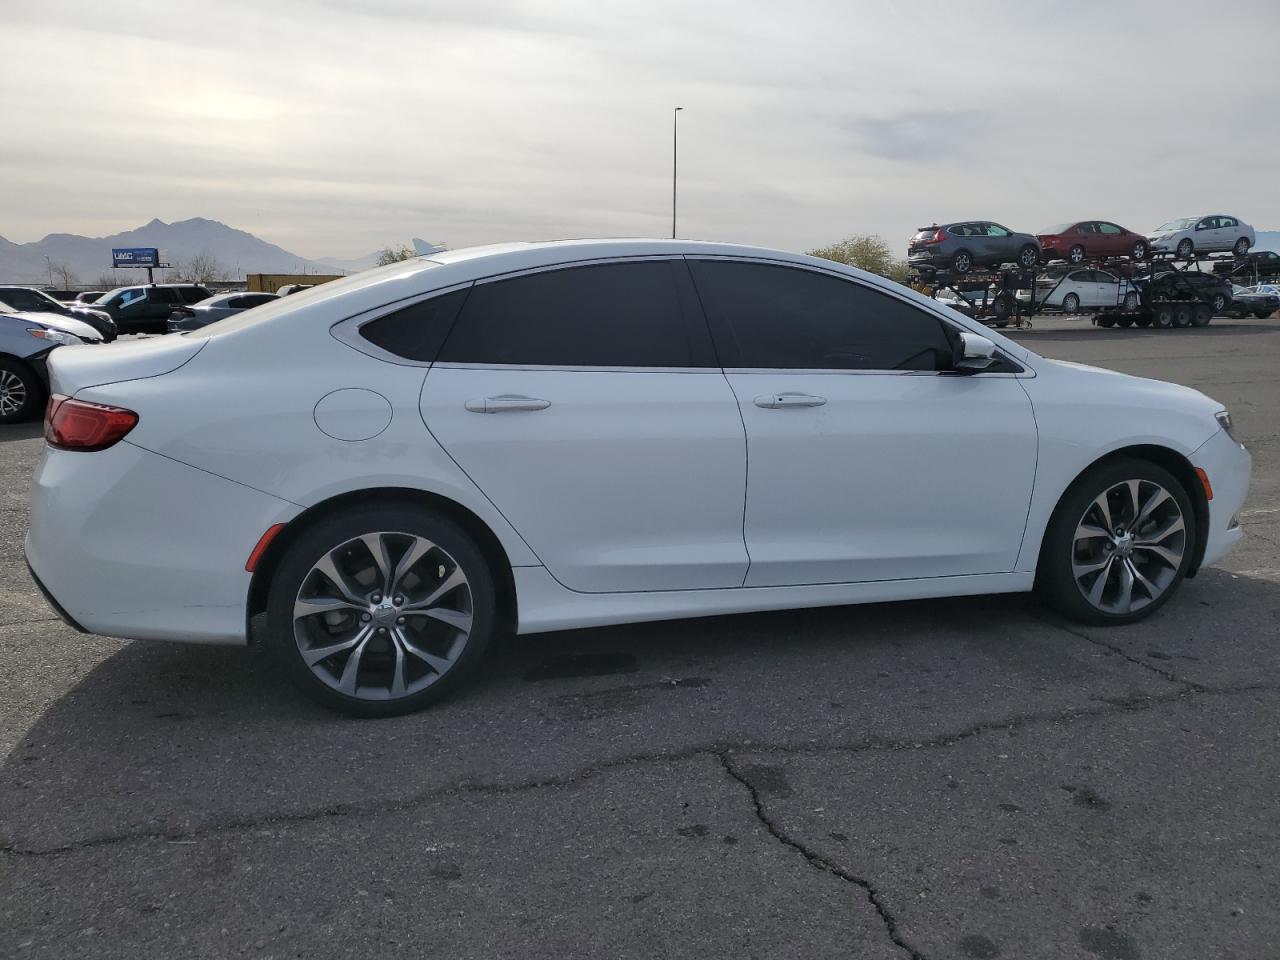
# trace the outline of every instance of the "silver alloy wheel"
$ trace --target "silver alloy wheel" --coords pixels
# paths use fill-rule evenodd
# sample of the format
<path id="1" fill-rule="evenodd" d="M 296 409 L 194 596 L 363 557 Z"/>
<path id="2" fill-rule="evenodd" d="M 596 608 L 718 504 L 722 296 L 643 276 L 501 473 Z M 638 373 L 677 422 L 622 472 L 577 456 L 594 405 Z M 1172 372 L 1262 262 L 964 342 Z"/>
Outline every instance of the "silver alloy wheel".
<path id="1" fill-rule="evenodd" d="M 1083 248 L 1078 246 L 1072 248 L 1069 254 L 1069 259 L 1071 263 L 1081 263 L 1085 258 L 1085 252 Z"/>
<path id="2" fill-rule="evenodd" d="M 27 401 L 28 392 L 26 385 L 18 375 L 9 370 L 0 369 L 0 415 L 12 415 L 20 411 Z"/>
<path id="3" fill-rule="evenodd" d="M 474 610 L 470 584 L 465 574 L 447 550 L 421 536 L 397 532 L 375 532 L 346 541 L 321 557 L 303 579 L 294 604 L 294 635 L 300 655 L 316 677 L 337 692 L 363 700 L 397 699 L 418 693 L 445 675 L 459 659 L 470 637 Z"/>
<path id="4" fill-rule="evenodd" d="M 1072 574 L 1084 598 L 1098 610 L 1122 616 L 1139 610 L 1162 596 L 1176 579 L 1187 545 L 1187 531 L 1178 499 L 1156 482 L 1144 479 L 1132 479 L 1114 484 L 1091 502 L 1077 526 L 1073 542 Z"/>

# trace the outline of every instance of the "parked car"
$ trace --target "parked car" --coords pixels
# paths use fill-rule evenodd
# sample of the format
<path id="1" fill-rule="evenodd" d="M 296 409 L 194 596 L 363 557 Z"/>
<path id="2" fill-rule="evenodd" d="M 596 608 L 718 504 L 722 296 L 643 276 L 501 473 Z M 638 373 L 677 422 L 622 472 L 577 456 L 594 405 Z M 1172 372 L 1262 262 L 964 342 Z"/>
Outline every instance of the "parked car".
<path id="1" fill-rule="evenodd" d="M 180 332 L 198 329 L 209 324 L 252 308 L 279 299 L 278 295 L 269 293 L 249 293 L 240 292 L 216 295 L 191 306 L 177 307 L 170 315 L 167 326 L 169 332 Z"/>
<path id="2" fill-rule="evenodd" d="M 1255 243 L 1255 232 L 1253 227 L 1234 217 L 1225 215 L 1209 215 L 1201 217 L 1184 218 L 1171 221 L 1155 229 L 1148 236 L 1152 253 L 1174 253 L 1182 259 L 1189 259 L 1195 254 L 1230 251 L 1243 257 Z"/>
<path id="3" fill-rule="evenodd" d="M 986 221 L 967 221 L 920 228 L 910 241 L 908 261 L 911 265 L 953 270 L 962 274 L 978 267 L 997 266 L 1006 263 L 1015 263 L 1026 269 L 1032 269 L 1041 257 L 1038 240 L 1030 234 L 1016 233 L 997 223 Z"/>
<path id="4" fill-rule="evenodd" d="M 1271 279 L 1280 278 L 1280 254 L 1270 250 L 1257 250 L 1233 261 L 1215 262 L 1213 266 L 1214 272 L 1226 274 L 1237 280 L 1244 278 Z"/>
<path id="5" fill-rule="evenodd" d="M 35 418 L 43 408 L 47 392 L 46 358 L 58 346 L 103 342 L 96 330 L 75 319 L 55 313 L 0 311 L 0 425 Z"/>
<path id="6" fill-rule="evenodd" d="M 1121 309 L 1131 312 L 1140 307 L 1139 289 L 1132 283 L 1098 268 L 1069 269 L 1057 276 L 1050 274 L 1036 280 L 1036 303 L 1047 307 L 1059 309 L 1068 314 L 1075 314 L 1084 309 Z M 1028 295 L 1020 295 L 1020 299 L 1027 299 Z"/>
<path id="7" fill-rule="evenodd" d="M 76 294 L 73 302 L 85 305 L 90 305 L 102 296 L 105 291 L 84 291 Z"/>
<path id="8" fill-rule="evenodd" d="M 1059 259 L 1078 265 L 1088 259 L 1112 257 L 1129 257 L 1136 260 L 1146 259 L 1149 249 L 1146 237 L 1128 230 L 1112 222 L 1096 220 L 1062 224 L 1047 228 L 1036 236 L 1045 261 Z"/>
<path id="9" fill-rule="evenodd" d="M 314 284 L 292 283 L 279 287 L 277 291 L 277 296 L 288 296 L 306 290 L 312 289 L 315 285 Z"/>
<path id="10" fill-rule="evenodd" d="M 213 295 L 203 286 L 195 284 L 159 284 L 117 288 L 105 294 L 94 304 L 94 308 L 111 314 L 121 333 L 152 332 L 166 332 L 168 319 L 176 307 L 200 302 Z"/>
<path id="11" fill-rule="evenodd" d="M 36 288 L 17 286 L 0 286 L 0 307 L 11 311 L 49 313 L 75 318 L 95 329 L 104 341 L 114 340 L 117 335 L 117 327 L 111 316 L 103 311 L 76 307 L 63 302 Z"/>
<path id="12" fill-rule="evenodd" d="M 1192 269 L 1185 270 L 1157 269 L 1157 277 L 1176 274 L 1194 289 L 1203 301 L 1209 304 L 1216 315 L 1222 313 L 1232 301 L 1233 287 L 1230 280 L 1219 275 Z"/>
<path id="13" fill-rule="evenodd" d="M 363 272 L 177 337 L 53 352 L 46 450 L 33 480 L 26 560 L 61 616 L 85 630 L 118 637 L 246 644 L 250 622 L 293 681 L 326 705 L 362 715 L 404 714 L 447 694 L 473 670 L 500 623 L 520 634 L 648 620 L 1037 588 L 1061 612 L 1091 624 L 1128 624 L 1162 607 L 1185 577 L 1218 560 L 1244 533 L 1234 519 L 1246 496 L 1251 464 L 1222 405 L 1192 389 L 1049 360 L 908 288 L 852 267 L 791 253 L 724 244 L 638 240 L 518 244 L 450 251 Z"/>
<path id="14" fill-rule="evenodd" d="M 1280 309 L 1280 297 L 1273 286 L 1265 289 L 1260 286 L 1248 288 L 1234 286 L 1231 304 L 1230 315 L 1241 318 L 1251 315 L 1260 319 L 1265 318 Z"/>

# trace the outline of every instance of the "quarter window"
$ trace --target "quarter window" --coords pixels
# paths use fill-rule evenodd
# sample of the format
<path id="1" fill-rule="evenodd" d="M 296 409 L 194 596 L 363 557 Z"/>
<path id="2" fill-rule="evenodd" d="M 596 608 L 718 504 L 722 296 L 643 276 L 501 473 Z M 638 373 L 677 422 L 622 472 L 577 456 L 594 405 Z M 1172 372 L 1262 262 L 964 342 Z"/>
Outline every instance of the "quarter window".
<path id="1" fill-rule="evenodd" d="M 359 328 L 360 336 L 381 349 L 406 359 L 429 362 L 435 359 L 469 291 L 465 288 L 410 305 L 366 323 Z"/>
<path id="2" fill-rule="evenodd" d="M 703 367 L 716 365 L 705 323 L 697 314 L 686 264 L 677 259 L 609 263 L 550 270 L 474 285 L 440 354 L 441 362 L 582 367 Z"/>
<path id="3" fill-rule="evenodd" d="M 728 367 L 802 369 L 935 370 L 950 368 L 951 347 L 941 320 L 925 311 L 859 283 L 810 270 L 738 261 L 690 260 L 700 299 L 706 308 L 721 362 Z"/>

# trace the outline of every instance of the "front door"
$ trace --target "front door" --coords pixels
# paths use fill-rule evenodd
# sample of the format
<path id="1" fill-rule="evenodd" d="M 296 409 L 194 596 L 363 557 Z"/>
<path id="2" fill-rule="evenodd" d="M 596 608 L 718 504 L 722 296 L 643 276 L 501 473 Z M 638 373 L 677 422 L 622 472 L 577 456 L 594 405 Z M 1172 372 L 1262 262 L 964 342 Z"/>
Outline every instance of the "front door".
<path id="1" fill-rule="evenodd" d="M 746 586 L 871 581 L 1009 572 L 1015 568 L 1034 480 L 1037 443 L 1030 402 L 1006 359 L 1002 371 L 968 376 L 949 373 L 952 330 L 935 314 L 906 300 L 851 279 L 817 270 L 752 261 L 706 258 L 689 260 L 746 427 L 749 459 L 745 530 L 751 563 Z"/>
<path id="2" fill-rule="evenodd" d="M 556 579 L 572 590 L 586 592 L 674 590 L 741 586 L 748 564 L 742 529 L 747 466 L 744 427 L 732 392 L 716 361 L 685 263 L 679 257 L 643 259 L 539 271 L 475 284 L 424 383 L 421 406 L 427 428 L 526 541 Z"/>

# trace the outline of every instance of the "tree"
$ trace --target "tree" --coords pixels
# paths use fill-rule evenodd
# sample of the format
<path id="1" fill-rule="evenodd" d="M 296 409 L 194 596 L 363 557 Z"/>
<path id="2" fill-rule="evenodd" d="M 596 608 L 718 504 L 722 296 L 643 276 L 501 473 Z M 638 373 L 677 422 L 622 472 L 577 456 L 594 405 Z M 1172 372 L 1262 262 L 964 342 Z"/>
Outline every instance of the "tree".
<path id="1" fill-rule="evenodd" d="M 227 270 L 218 260 L 208 253 L 199 253 L 178 264 L 174 271 L 178 280 L 184 282 L 205 283 L 225 279 L 227 275 Z"/>
<path id="2" fill-rule="evenodd" d="M 78 278 L 66 262 L 51 265 L 51 272 L 53 277 L 60 285 L 60 289 L 65 290 L 69 290 L 73 286 L 79 283 Z"/>
<path id="3" fill-rule="evenodd" d="M 834 244 L 808 251 L 809 255 L 857 267 L 899 281 L 905 280 L 907 273 L 907 262 L 895 257 L 886 241 L 877 234 L 856 234 Z"/>
<path id="4" fill-rule="evenodd" d="M 382 250 L 377 257 L 376 265 L 381 266 L 404 261 L 414 258 L 418 255 L 412 245 L 401 244 L 397 246 L 390 246 Z"/>

